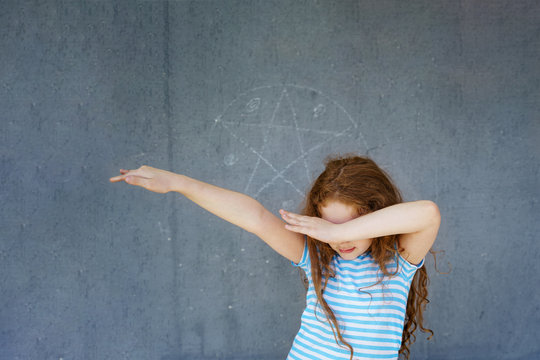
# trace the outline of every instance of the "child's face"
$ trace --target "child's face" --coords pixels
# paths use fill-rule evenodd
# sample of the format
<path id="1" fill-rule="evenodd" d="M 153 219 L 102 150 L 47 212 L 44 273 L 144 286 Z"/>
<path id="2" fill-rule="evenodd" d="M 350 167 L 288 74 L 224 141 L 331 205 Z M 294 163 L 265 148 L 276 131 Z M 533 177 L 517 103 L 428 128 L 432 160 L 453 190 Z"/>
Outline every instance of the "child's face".
<path id="1" fill-rule="evenodd" d="M 326 201 L 325 205 L 320 208 L 321 217 L 328 221 L 336 224 L 340 224 L 356 218 L 359 216 L 355 207 L 335 200 Z M 329 244 L 344 260 L 353 260 L 365 252 L 371 244 L 372 239 L 360 239 L 358 240 L 350 241 L 342 243 L 333 243 Z"/>

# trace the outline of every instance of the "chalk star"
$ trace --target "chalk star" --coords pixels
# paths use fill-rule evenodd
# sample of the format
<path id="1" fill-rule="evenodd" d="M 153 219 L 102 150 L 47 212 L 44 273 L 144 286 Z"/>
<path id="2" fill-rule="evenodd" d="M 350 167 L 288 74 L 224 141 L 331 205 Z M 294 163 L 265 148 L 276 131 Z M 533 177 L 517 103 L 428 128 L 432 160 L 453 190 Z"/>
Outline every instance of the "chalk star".
<path id="1" fill-rule="evenodd" d="M 320 118 L 327 112 L 327 106 L 320 103 L 315 107 L 311 106 L 308 111 L 303 111 L 299 117 L 297 108 L 302 106 L 297 102 L 295 107 L 288 89 L 294 90 L 299 94 L 301 90 L 309 92 L 311 99 L 307 102 L 312 102 L 314 97 L 320 96 L 321 93 L 313 89 L 291 85 L 284 85 L 281 91 L 268 122 L 233 121 L 224 116 L 234 103 L 240 98 L 246 98 L 248 94 L 255 93 L 261 90 L 272 90 L 276 87 L 269 86 L 252 89 L 246 93 L 242 94 L 227 106 L 223 114 L 216 118 L 215 125 L 220 125 L 236 140 L 256 156 L 257 160 L 244 189 L 245 194 L 249 191 L 255 177 L 263 164 L 272 170 L 273 178 L 257 189 L 253 196 L 256 197 L 263 191 L 272 185 L 279 179 L 288 185 L 303 197 L 304 193 L 284 174 L 292 167 L 298 164 L 304 168 L 307 182 L 311 181 L 310 173 L 307 160 L 307 156 L 329 142 L 344 135 L 357 126 L 348 113 L 338 104 L 329 99 L 325 101 L 335 109 L 335 118 L 331 118 L 329 122 L 333 125 L 341 126 L 342 130 L 332 130 L 318 129 L 311 127 L 315 119 Z M 260 115 L 263 103 L 260 97 L 252 97 L 246 104 L 241 112 L 240 118 L 263 119 L 268 117 Z M 263 142 L 258 146 L 254 146 L 244 137 L 239 135 L 235 128 L 245 128 L 249 130 L 256 128 L 263 129 Z M 282 162 L 287 156 L 292 154 L 293 158 L 286 165 L 277 166 L 277 163 Z M 275 142 L 285 142 L 286 148 L 275 148 Z M 338 112 L 345 114 L 345 119 L 339 119 Z M 301 121 L 300 116 L 306 126 L 300 126 Z M 305 146 L 317 140 L 315 145 Z M 274 134 L 270 143 L 269 140 L 271 133 Z M 238 114 L 233 114 L 233 118 L 237 118 Z"/>

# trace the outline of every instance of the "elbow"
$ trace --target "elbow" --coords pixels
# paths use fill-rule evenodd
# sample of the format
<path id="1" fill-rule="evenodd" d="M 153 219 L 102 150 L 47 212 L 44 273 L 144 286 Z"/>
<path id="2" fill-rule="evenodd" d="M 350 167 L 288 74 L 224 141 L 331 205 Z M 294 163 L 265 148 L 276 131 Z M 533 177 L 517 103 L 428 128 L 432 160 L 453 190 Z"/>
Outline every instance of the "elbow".
<path id="1" fill-rule="evenodd" d="M 422 203 L 425 213 L 425 218 L 429 220 L 430 225 L 435 226 L 438 228 L 441 221 L 441 217 L 440 212 L 438 205 L 434 202 L 430 200 L 423 200 Z"/>

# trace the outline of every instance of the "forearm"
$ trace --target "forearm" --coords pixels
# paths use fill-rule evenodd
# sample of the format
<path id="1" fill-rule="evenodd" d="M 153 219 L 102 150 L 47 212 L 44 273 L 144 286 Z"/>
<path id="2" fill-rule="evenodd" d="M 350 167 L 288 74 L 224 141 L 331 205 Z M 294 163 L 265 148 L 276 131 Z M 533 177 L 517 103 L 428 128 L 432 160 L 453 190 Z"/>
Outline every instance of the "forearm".
<path id="1" fill-rule="evenodd" d="M 258 201 L 244 194 L 216 186 L 179 174 L 174 174 L 171 184 L 172 191 L 178 192 L 204 209 L 221 218 L 250 232 L 256 232 L 260 225 L 261 220 L 266 210 Z"/>
<path id="2" fill-rule="evenodd" d="M 348 241 L 356 239 L 362 239 L 373 238 L 395 234 L 407 234 L 421 231 L 437 224 L 440 220 L 439 210 L 436 204 L 427 200 L 418 201 L 396 204 L 346 222 L 337 226 L 337 237 L 342 241 Z"/>
<path id="3" fill-rule="evenodd" d="M 229 222 L 255 234 L 281 255 L 296 263 L 300 261 L 304 246 L 304 238 L 298 234 L 286 230 L 282 222 L 274 215 L 267 210 L 256 200 L 246 195 L 219 187 L 182 175 L 144 165 L 137 169 L 131 170 L 120 169 L 121 175 L 110 178 L 112 183 L 124 181 L 129 184 L 142 187 L 150 191 L 161 193 L 166 193 L 172 191 L 179 192 L 203 208 Z"/>

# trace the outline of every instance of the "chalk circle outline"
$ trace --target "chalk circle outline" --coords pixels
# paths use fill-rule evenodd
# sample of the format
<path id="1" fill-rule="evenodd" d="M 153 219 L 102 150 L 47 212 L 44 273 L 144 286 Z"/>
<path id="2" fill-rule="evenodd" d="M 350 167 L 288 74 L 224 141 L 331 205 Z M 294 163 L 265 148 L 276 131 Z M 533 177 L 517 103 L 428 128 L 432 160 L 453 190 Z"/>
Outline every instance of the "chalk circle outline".
<path id="1" fill-rule="evenodd" d="M 270 85 L 254 87 L 235 96 L 235 98 L 225 106 L 224 110 L 214 119 L 214 123 L 211 128 L 211 134 L 218 124 L 219 124 L 237 141 L 247 148 L 257 156 L 257 163 L 252 173 L 244 190 L 246 192 L 254 176 L 260 161 L 265 163 L 277 174 L 272 179 L 256 191 L 253 197 L 257 197 L 264 189 L 273 184 L 279 178 L 292 187 L 298 193 L 302 196 L 306 195 L 302 191 L 295 186 L 293 182 L 283 176 L 286 171 L 300 160 L 305 160 L 309 154 L 323 145 L 331 141 L 344 135 L 352 129 L 358 130 L 358 125 L 346 109 L 340 104 L 322 92 L 311 87 L 292 84 L 282 84 L 278 85 Z M 244 104 L 240 111 L 240 116 L 250 115 L 260 109 L 261 102 L 261 98 L 256 96 L 248 96 L 261 90 L 270 89 L 281 89 L 280 93 L 287 92 L 290 87 L 299 91 L 305 91 L 314 92 L 339 109 L 346 116 L 350 126 L 340 131 L 327 131 L 329 138 L 325 141 L 313 146 L 306 151 L 302 151 L 301 155 L 288 164 L 283 169 L 279 170 L 271 163 L 266 159 L 244 139 L 235 133 L 222 121 L 224 116 L 228 113 L 230 108 L 238 103 L 243 98 Z M 326 106 L 320 103 L 312 109 L 312 117 L 317 118 L 326 112 Z M 362 133 L 357 131 L 365 149 L 368 149 L 367 143 Z M 238 125 L 247 125 L 240 120 L 230 122 Z M 311 131 L 317 131 L 314 129 L 307 129 Z M 246 97 L 249 101 L 245 102 Z"/>

